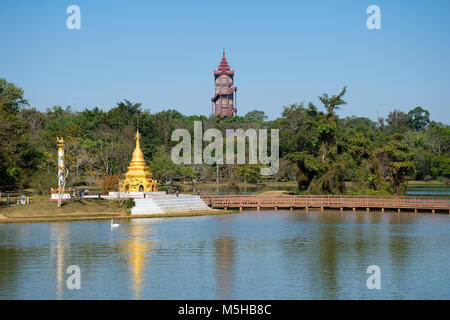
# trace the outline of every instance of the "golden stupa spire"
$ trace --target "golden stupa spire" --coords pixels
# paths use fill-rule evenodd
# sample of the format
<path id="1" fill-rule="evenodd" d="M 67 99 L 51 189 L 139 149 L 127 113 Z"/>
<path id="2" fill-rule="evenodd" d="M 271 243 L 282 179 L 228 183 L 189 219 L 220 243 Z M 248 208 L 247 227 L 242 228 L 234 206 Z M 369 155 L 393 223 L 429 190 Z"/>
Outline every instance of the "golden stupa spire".
<path id="1" fill-rule="evenodd" d="M 144 155 L 140 147 L 140 134 L 138 129 L 135 136 L 136 143 L 135 148 L 132 154 L 130 165 L 128 168 L 128 172 L 125 174 L 125 178 L 120 185 L 120 189 L 124 191 L 129 191 L 133 192 L 142 191 L 148 192 L 149 191 L 157 191 L 157 182 L 152 179 L 152 175 L 148 167 L 145 162 Z"/>
<path id="2" fill-rule="evenodd" d="M 130 165 L 131 169 L 132 168 L 138 167 L 145 166 L 145 162 L 143 153 L 140 147 L 140 135 L 139 131 L 137 131 L 135 136 L 136 144 L 135 149 L 132 154 L 132 157 Z"/>
<path id="3" fill-rule="evenodd" d="M 136 132 L 135 139 L 139 141 L 140 139 L 140 134 L 138 129 Z"/>

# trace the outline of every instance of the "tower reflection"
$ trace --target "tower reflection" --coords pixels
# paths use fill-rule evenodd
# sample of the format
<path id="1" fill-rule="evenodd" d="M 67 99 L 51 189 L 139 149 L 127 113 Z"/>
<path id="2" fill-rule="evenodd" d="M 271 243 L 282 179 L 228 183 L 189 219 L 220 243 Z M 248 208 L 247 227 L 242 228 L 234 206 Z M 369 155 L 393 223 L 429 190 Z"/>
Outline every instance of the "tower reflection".
<path id="1" fill-rule="evenodd" d="M 234 252 L 235 246 L 234 239 L 228 236 L 219 238 L 214 241 L 215 252 L 216 268 L 216 279 L 218 290 L 217 294 L 220 299 L 230 299 L 232 286 L 233 274 L 233 270 Z"/>

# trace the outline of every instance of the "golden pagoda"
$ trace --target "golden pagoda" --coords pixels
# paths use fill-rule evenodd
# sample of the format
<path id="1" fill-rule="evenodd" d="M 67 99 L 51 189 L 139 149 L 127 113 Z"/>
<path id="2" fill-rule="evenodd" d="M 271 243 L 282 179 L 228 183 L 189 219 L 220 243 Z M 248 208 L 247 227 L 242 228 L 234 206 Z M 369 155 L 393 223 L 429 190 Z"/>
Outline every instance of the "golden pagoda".
<path id="1" fill-rule="evenodd" d="M 135 137 L 136 141 L 136 145 L 135 149 L 132 154 L 132 157 L 128 171 L 125 175 L 125 179 L 121 180 L 119 186 L 121 192 L 150 192 L 157 191 L 157 181 L 152 179 L 152 174 L 149 169 L 145 162 L 143 153 L 140 148 L 140 134 L 138 130 Z"/>

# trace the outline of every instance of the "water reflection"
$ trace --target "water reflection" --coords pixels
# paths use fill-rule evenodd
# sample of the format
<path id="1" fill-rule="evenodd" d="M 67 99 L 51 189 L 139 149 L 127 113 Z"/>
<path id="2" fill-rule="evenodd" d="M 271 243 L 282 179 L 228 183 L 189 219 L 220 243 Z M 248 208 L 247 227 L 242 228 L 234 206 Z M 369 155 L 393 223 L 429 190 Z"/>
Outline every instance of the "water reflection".
<path id="1" fill-rule="evenodd" d="M 123 221 L 117 229 L 111 230 L 109 221 L 22 224 L 0 225 L 0 299 L 182 299 L 399 299 L 450 299 L 450 220 L 448 215 L 412 213 L 349 211 L 310 211 L 266 211 L 192 218 L 138 219 Z M 79 265 L 82 273 L 81 290 L 67 290 L 65 282 L 68 276 L 64 271 L 72 264 Z M 368 290 L 366 286 L 367 275 L 366 268 L 373 264 L 380 266 L 382 274 L 382 290 Z"/>
<path id="2" fill-rule="evenodd" d="M 334 226 L 327 225 L 321 229 L 322 231 L 320 234 L 320 252 L 319 259 L 320 257 L 321 282 L 317 284 L 321 290 L 316 290 L 321 293 L 318 295 L 322 296 L 326 293 L 321 292 L 325 287 L 331 299 L 337 299 L 338 284 L 336 279 L 338 266 L 337 259 L 337 245 L 338 245 L 336 237 L 337 228 L 332 227 Z M 320 220 L 321 221 L 325 220 L 322 217 Z"/>
<path id="3" fill-rule="evenodd" d="M 222 237 L 214 240 L 215 254 L 215 258 L 216 268 L 215 272 L 218 289 L 217 295 L 219 299 L 231 299 L 231 293 L 233 281 L 233 264 L 234 258 L 235 240 L 231 237 Z"/>
<path id="4" fill-rule="evenodd" d="M 413 187 L 407 189 L 407 195 L 423 195 L 427 196 L 440 195 L 450 195 L 450 188 L 446 187 L 435 187 L 431 188 L 423 187 Z"/>
<path id="5" fill-rule="evenodd" d="M 145 269 L 146 265 L 149 264 L 149 252 L 153 247 L 151 237 L 155 231 L 156 223 L 156 219 L 136 219 L 123 226 L 128 226 L 127 230 L 124 228 L 120 231 L 128 233 L 127 239 L 123 240 L 122 250 L 127 256 L 131 274 L 132 283 L 132 287 L 134 295 L 134 299 L 138 299 L 141 298 L 142 287 L 145 279 L 145 274 L 148 270 Z"/>
<path id="6" fill-rule="evenodd" d="M 52 240 L 50 248 L 51 255 L 56 261 L 56 298 L 60 301 L 63 297 L 63 291 L 65 283 L 64 279 L 65 273 L 65 241 L 68 235 L 68 229 L 67 224 L 63 223 L 50 223 L 50 232 Z"/>

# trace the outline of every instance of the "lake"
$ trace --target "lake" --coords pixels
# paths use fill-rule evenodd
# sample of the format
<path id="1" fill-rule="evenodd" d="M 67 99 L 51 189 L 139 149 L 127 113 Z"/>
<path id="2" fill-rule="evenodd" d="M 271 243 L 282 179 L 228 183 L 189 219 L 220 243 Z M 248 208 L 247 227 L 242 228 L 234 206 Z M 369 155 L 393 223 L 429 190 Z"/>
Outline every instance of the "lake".
<path id="1" fill-rule="evenodd" d="M 447 214 L 430 214 L 335 211 L 298 210 L 293 212 L 280 210 L 276 211 L 245 211 L 241 214 L 178 218 L 138 219 L 122 220 L 119 227 L 111 229 L 110 221 L 95 221 L 52 223 L 28 223 L 0 225 L 0 299 L 450 299 L 450 220 Z M 71 265 L 78 265 L 81 271 L 81 289 L 69 290 L 66 286 L 66 268 Z M 381 271 L 381 290 L 368 290 L 366 283 L 368 277 L 367 266 L 378 265 Z"/>
<path id="2" fill-rule="evenodd" d="M 446 196 L 450 195 L 450 188 L 442 187 L 435 187 L 431 188 L 423 187 L 411 187 L 407 189 L 407 195 L 413 195 L 434 196 L 441 196 L 446 195 Z"/>

